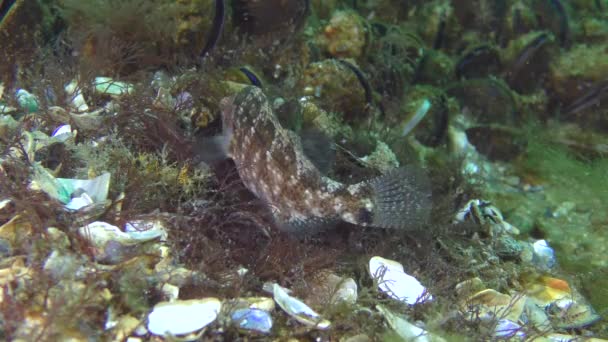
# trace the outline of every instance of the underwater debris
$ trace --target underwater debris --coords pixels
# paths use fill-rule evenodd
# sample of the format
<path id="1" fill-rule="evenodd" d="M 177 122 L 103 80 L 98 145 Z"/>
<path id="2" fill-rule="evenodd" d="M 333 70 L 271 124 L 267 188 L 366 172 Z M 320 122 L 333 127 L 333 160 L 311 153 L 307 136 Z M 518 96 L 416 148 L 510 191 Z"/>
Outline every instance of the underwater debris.
<path id="1" fill-rule="evenodd" d="M 33 189 L 39 188 L 52 197 L 64 204 L 67 209 L 73 210 L 77 210 L 92 204 L 106 205 L 110 181 L 110 173 L 105 173 L 91 180 L 57 178 L 53 177 L 46 169 L 41 166 L 36 166 L 33 180 L 30 186 Z"/>

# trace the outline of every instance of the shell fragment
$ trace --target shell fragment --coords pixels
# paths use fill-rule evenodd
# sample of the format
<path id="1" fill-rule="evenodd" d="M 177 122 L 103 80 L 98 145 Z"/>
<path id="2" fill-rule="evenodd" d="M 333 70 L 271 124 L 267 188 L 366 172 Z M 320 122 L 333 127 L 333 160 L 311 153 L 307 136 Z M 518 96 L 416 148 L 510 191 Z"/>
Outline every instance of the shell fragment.
<path id="1" fill-rule="evenodd" d="M 272 327 L 272 318 L 270 314 L 266 311 L 260 309 L 250 308 L 244 308 L 242 309 L 238 309 L 232 312 L 231 317 L 232 321 L 240 328 L 246 330 L 250 330 L 259 332 L 264 333 L 269 333 Z"/>
<path id="2" fill-rule="evenodd" d="M 384 293 L 393 298 L 411 305 L 433 299 L 432 295 L 428 294 L 427 289 L 414 277 L 405 273 L 402 265 L 395 261 L 376 256 L 370 259 L 369 264 L 369 270 L 372 277 L 378 284 L 379 289 Z"/>
<path id="3" fill-rule="evenodd" d="M 148 316 L 148 330 L 152 333 L 157 335 L 168 336 L 183 335 L 193 333 L 205 327 L 214 321 L 217 317 L 221 309 L 221 302 L 215 298 L 204 298 L 206 299 L 185 300 L 170 302 L 162 302 L 155 305 L 152 311 Z"/>
<path id="4" fill-rule="evenodd" d="M 331 324 L 329 321 L 324 319 L 317 313 L 300 300 L 296 298 L 289 296 L 286 290 L 277 284 L 273 284 L 273 297 L 278 305 L 291 316 L 299 322 L 309 326 L 312 326 L 321 329 L 327 329 Z"/>

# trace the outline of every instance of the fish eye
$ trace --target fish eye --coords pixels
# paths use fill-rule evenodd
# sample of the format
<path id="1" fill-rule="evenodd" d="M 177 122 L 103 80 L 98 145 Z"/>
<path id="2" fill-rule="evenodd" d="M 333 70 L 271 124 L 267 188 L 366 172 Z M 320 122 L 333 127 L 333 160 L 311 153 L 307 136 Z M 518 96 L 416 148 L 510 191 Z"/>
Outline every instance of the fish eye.
<path id="1" fill-rule="evenodd" d="M 360 207 L 358 211 L 357 217 L 357 221 L 363 224 L 371 224 L 373 221 L 373 212 L 368 209 L 364 207 Z"/>

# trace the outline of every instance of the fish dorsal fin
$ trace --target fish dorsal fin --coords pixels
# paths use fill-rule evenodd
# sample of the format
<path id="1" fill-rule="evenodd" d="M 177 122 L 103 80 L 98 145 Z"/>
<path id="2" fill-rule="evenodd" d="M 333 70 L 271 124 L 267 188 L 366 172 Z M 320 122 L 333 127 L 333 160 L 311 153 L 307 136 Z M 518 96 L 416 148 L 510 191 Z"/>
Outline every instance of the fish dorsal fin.
<path id="1" fill-rule="evenodd" d="M 418 228 L 428 220 L 432 206 L 431 197 L 431 189 L 428 177 L 421 168 L 411 166 L 407 166 L 392 170 L 383 175 L 369 181 L 368 182 L 372 190 L 372 200 L 374 204 L 374 209 L 372 222 L 368 225 L 383 228 L 410 229 Z"/>

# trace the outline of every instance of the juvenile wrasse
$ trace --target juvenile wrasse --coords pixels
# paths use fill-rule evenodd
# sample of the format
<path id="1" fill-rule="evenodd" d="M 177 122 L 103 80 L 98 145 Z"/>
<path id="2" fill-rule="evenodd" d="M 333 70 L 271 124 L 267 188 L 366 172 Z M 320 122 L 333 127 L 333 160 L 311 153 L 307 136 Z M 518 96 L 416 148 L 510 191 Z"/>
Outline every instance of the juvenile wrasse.
<path id="1" fill-rule="evenodd" d="M 350 185 L 341 183 L 324 176 L 304 154 L 299 136 L 281 126 L 262 90 L 256 87 L 247 87 L 235 96 L 222 100 L 223 146 L 225 154 L 234 160 L 240 177 L 247 188 L 271 207 L 275 219 L 281 227 L 290 231 L 305 232 L 329 224 L 344 221 L 357 225 L 387 228 L 414 228 L 427 218 L 430 207 L 430 194 L 427 178 L 421 170 L 412 168 L 399 168 L 373 179 Z"/>

